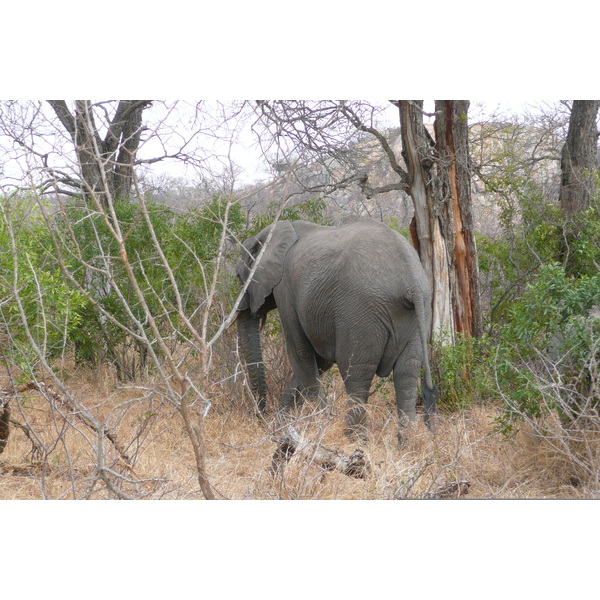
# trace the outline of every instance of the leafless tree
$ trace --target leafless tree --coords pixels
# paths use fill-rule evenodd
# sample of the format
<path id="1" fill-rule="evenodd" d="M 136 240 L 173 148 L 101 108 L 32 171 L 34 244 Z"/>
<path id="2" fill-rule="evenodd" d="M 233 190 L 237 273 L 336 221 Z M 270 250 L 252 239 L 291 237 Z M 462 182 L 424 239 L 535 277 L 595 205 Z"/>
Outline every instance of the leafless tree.
<path id="1" fill-rule="evenodd" d="M 229 194 L 235 186 L 239 168 L 231 154 L 244 124 L 244 112 L 250 113 L 245 102 L 123 101 L 75 101 L 51 100 L 47 101 L 0 101 L 0 145 L 3 151 L 2 164 L 2 190 L 7 191 L 32 186 L 43 194 L 84 195 L 93 190 L 97 200 L 103 200 L 104 188 L 116 199 L 128 197 L 132 192 L 132 173 L 135 168 L 139 186 L 146 192 L 163 176 L 158 169 L 161 165 L 188 178 L 196 183 L 227 184 Z M 101 165 L 94 164 L 96 155 L 101 157 Z"/>
<path id="2" fill-rule="evenodd" d="M 91 102 L 84 100 L 75 101 L 74 114 L 70 111 L 65 100 L 49 100 L 48 102 L 70 137 L 74 146 L 81 175 L 80 190 L 84 196 L 95 194 L 103 206 L 108 206 L 107 194 L 114 198 L 128 198 L 132 185 L 133 170 L 142 132 L 142 113 L 152 103 L 144 100 L 125 100 L 119 101 L 113 116 L 106 115 L 107 129 L 103 139 L 98 131 Z M 108 111 L 106 104 L 96 104 L 96 108 Z M 72 184 L 72 180 L 59 179 L 59 183 Z"/>

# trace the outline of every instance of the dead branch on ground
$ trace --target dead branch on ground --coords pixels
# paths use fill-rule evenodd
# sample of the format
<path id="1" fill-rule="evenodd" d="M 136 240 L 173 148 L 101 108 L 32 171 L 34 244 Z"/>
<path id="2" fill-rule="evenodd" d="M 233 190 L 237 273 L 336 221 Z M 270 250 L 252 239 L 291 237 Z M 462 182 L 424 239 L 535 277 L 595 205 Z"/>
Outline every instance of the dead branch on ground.
<path id="1" fill-rule="evenodd" d="M 346 456 L 340 452 L 319 444 L 305 440 L 300 435 L 290 424 L 281 436 L 276 439 L 278 445 L 272 460 L 272 472 L 277 473 L 294 454 L 300 455 L 308 461 L 317 465 L 326 472 L 336 470 L 348 476 L 362 479 L 366 478 L 370 470 L 370 466 L 361 449 L 355 449 L 350 456 Z"/>

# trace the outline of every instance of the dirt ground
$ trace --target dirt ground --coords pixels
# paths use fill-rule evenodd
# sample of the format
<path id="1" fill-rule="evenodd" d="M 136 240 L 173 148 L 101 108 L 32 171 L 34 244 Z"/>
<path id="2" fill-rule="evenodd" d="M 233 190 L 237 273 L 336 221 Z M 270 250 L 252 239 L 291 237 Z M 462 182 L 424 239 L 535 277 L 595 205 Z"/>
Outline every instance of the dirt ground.
<path id="1" fill-rule="evenodd" d="M 252 499 L 361 499 L 485 498 L 489 499 L 594 498 L 600 496 L 600 482 L 578 464 L 577 450 L 555 439 L 541 437 L 525 427 L 509 439 L 496 431 L 495 419 L 500 413 L 500 407 L 485 405 L 454 413 L 440 412 L 431 431 L 420 421 L 405 428 L 402 445 L 397 442 L 398 421 L 391 391 L 385 383 L 370 398 L 368 436 L 365 442 L 352 441 L 343 434 L 345 398 L 340 382 L 332 379 L 327 387 L 328 407 L 308 403 L 294 415 L 293 427 L 305 445 L 273 471 L 273 457 L 283 432 L 274 409 L 269 407 L 264 418 L 257 417 L 249 400 L 222 386 L 214 389 L 212 406 L 204 422 L 206 472 L 216 497 L 235 500 Z M 103 422 L 116 444 L 104 435 L 100 446 L 97 434 L 68 406 L 60 406 L 60 394 L 50 401 L 37 390 L 26 390 L 11 400 L 11 436 L 0 458 L 0 499 L 57 499 L 126 497 L 144 499 L 201 499 L 193 450 L 178 409 L 165 402 L 151 380 L 133 385 L 120 385 L 107 371 L 72 373 L 66 381 L 78 401 Z M 319 450 L 334 452 L 336 457 L 346 458 L 359 449 L 364 458 L 365 470 L 353 476 L 332 468 L 324 469 L 317 459 Z M 99 475 L 98 465 L 104 465 L 110 486 Z M 6 377 L 0 387 L 7 390 Z"/>

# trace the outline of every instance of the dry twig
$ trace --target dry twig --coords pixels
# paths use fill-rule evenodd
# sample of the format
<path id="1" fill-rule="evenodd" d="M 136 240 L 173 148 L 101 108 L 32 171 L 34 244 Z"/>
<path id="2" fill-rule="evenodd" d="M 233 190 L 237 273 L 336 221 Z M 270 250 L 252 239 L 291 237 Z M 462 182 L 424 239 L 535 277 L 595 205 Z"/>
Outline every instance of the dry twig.
<path id="1" fill-rule="evenodd" d="M 428 493 L 426 497 L 431 499 L 454 498 L 459 498 L 468 494 L 468 491 L 471 484 L 467 481 L 455 481 L 440 486 L 432 492 Z"/>

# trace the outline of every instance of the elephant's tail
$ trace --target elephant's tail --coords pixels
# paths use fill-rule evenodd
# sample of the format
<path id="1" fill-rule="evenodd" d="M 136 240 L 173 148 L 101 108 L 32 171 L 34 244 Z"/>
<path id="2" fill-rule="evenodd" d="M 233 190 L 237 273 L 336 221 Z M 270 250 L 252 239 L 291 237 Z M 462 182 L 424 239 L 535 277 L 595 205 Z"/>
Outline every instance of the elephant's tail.
<path id="1" fill-rule="evenodd" d="M 422 390 L 423 402 L 428 416 L 431 413 L 435 412 L 436 402 L 438 394 L 437 387 L 433 384 L 429 359 L 428 339 L 429 335 L 427 324 L 426 313 L 423 293 L 419 293 L 414 301 L 415 312 L 422 344 L 423 356 L 423 362 L 425 374 L 425 385 L 422 386 Z"/>

